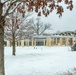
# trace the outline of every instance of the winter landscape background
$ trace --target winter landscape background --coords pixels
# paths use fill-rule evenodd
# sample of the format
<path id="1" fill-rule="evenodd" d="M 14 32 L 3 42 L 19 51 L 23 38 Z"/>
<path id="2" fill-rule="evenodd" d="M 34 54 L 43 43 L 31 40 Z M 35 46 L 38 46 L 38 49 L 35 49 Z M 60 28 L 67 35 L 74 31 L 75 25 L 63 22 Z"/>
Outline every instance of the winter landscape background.
<path id="1" fill-rule="evenodd" d="M 12 53 L 12 47 L 5 47 L 5 75 L 57 75 L 57 73 L 61 73 L 65 72 L 69 70 L 70 72 L 75 66 L 76 68 L 76 62 L 75 57 L 76 59 L 76 53 L 75 51 L 71 51 L 71 48 L 69 47 L 49 47 L 37 46 L 35 47 L 15 47 L 17 48 L 16 51 L 16 56 L 13 56 Z M 45 23 L 49 23 L 53 26 L 51 26 L 52 30 L 48 30 L 44 33 L 53 33 L 59 31 L 74 31 L 76 30 L 75 26 L 76 20 L 75 14 L 76 16 L 76 8 L 75 3 L 76 5 L 76 0 L 74 0 L 73 5 L 74 3 L 74 8 L 71 13 L 68 9 L 68 12 L 66 8 L 65 11 L 63 14 L 63 15 L 60 19 L 56 13 L 55 9 L 54 12 L 47 17 L 43 16 L 44 15 L 40 16 L 42 22 Z M 37 14 L 35 14 L 35 13 L 30 16 L 34 18 L 38 17 Z M 65 8 L 65 5 L 64 7 Z"/>

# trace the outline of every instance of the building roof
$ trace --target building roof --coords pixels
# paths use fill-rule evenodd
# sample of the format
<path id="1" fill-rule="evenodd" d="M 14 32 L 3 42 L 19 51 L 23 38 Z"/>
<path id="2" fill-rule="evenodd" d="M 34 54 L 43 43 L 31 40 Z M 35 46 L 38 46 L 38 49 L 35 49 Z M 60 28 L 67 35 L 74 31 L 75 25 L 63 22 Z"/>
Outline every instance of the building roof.
<path id="1" fill-rule="evenodd" d="M 48 36 L 41 35 L 37 36 L 33 36 L 33 38 L 37 39 L 41 39 L 52 38 L 73 38 L 73 36 L 64 36 L 58 35 L 54 35 Z"/>

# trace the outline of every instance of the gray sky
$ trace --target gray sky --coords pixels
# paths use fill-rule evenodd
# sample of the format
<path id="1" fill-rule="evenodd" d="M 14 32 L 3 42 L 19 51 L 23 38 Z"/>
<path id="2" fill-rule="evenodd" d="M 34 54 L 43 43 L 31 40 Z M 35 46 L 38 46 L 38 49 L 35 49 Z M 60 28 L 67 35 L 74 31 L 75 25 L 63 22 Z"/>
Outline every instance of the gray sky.
<path id="1" fill-rule="evenodd" d="M 74 2 L 73 1 L 74 7 L 72 11 L 70 11 L 67 9 L 65 9 L 64 14 L 63 12 L 62 18 L 59 18 L 57 14 L 56 16 L 56 12 L 49 13 L 51 14 L 47 17 L 41 16 L 41 18 L 43 22 L 52 24 L 52 29 L 54 30 L 49 31 L 53 33 L 54 32 L 59 31 L 57 30 L 64 31 L 75 31 L 76 29 L 76 0 L 73 0 Z"/>

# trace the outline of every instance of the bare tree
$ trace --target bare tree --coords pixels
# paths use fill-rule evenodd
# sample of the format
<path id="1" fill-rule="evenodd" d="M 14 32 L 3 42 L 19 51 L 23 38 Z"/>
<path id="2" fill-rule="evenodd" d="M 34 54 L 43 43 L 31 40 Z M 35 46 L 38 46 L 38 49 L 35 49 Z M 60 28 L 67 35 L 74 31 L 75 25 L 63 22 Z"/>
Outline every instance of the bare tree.
<path id="1" fill-rule="evenodd" d="M 34 11 L 38 13 L 38 16 L 41 16 L 41 13 L 45 15 L 45 16 L 49 15 L 49 13 L 56 9 L 58 11 L 56 13 L 60 15 L 58 16 L 62 16 L 62 14 L 64 11 L 63 6 L 59 4 L 62 2 L 65 2 L 63 3 L 67 5 L 67 9 L 68 9 L 72 10 L 73 6 L 72 2 L 74 1 L 70 0 L 0 0 L 0 75 L 5 75 L 4 68 L 4 30 L 5 20 L 6 16 L 15 11 L 15 10 L 17 7 L 19 11 L 22 15 L 23 17 L 25 13 L 24 9 L 26 9 L 26 11 Z M 19 5 L 23 5 L 23 7 L 22 8 L 18 8 Z M 15 7 L 12 9 L 10 8 Z M 38 9 L 42 8 L 41 9 L 41 10 Z M 25 6 L 27 7 L 24 7 Z"/>
<path id="2" fill-rule="evenodd" d="M 14 13 L 10 15 L 4 20 L 6 20 L 5 24 L 6 24 L 5 30 L 5 34 L 6 38 L 7 39 L 12 42 L 12 49 L 13 47 L 12 51 L 12 55 L 16 55 L 16 44 L 15 44 L 19 39 L 20 41 L 20 37 L 21 38 L 24 36 L 23 31 L 24 29 L 25 31 L 27 26 L 28 27 L 29 20 L 26 19 L 31 15 L 29 14 L 24 17 L 21 17 L 20 19 L 20 14 L 19 16 L 18 12 L 12 12 Z"/>
<path id="3" fill-rule="evenodd" d="M 42 35 L 47 29 L 51 29 L 51 24 L 47 23 L 44 23 L 40 21 L 42 19 L 38 18 L 35 20 L 33 20 L 33 24 L 32 22 L 31 27 L 36 35 Z"/>

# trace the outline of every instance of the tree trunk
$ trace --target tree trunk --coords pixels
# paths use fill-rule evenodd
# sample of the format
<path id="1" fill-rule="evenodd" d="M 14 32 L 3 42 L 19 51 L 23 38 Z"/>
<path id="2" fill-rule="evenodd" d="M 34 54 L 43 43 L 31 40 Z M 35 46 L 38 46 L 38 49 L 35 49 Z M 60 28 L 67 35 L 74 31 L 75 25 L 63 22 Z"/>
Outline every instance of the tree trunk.
<path id="1" fill-rule="evenodd" d="M 4 66 L 4 29 L 2 24 L 0 24 L 0 75 L 5 75 Z M 0 21 L 0 23 L 1 23 L 1 22 Z"/>
<path id="2" fill-rule="evenodd" d="M 15 35 L 14 32 L 12 36 L 13 38 L 13 50 L 12 55 L 16 56 L 14 55 L 16 55 L 16 51 L 15 42 Z"/>

